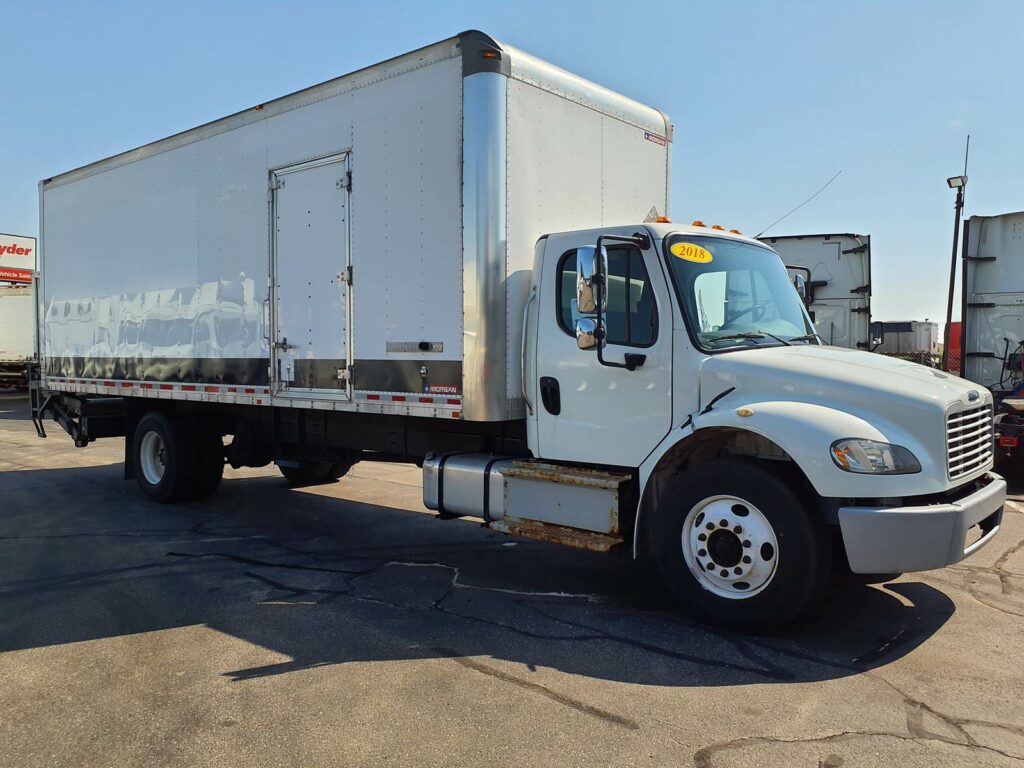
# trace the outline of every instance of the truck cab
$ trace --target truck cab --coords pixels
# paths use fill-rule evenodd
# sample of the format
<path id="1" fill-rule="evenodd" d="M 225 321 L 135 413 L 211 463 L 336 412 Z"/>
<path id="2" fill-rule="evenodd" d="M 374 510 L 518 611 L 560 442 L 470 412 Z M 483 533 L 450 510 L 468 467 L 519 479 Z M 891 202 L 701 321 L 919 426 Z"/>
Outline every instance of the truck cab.
<path id="1" fill-rule="evenodd" d="M 618 500 L 619 532 L 636 556 L 652 554 L 671 589 L 711 621 L 746 628 L 778 624 L 805 608 L 819 592 L 835 556 L 853 573 L 875 575 L 936 568 L 958 561 L 990 541 L 999 529 L 1006 483 L 992 472 L 992 397 L 987 391 L 955 376 L 901 360 L 823 344 L 778 254 L 754 239 L 720 229 L 659 223 L 546 235 L 537 242 L 530 295 L 525 308 L 522 368 L 529 448 L 534 459 L 562 467 L 586 467 L 632 479 L 636 498 Z M 566 501 L 563 521 L 574 527 L 592 519 L 601 528 L 608 519 L 608 509 L 581 511 Z"/>

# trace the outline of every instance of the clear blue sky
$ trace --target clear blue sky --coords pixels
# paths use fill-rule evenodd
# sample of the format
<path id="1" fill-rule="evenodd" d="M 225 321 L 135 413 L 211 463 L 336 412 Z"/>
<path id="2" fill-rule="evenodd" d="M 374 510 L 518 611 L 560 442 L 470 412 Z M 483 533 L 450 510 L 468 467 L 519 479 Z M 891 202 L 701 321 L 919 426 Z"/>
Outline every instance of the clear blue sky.
<path id="1" fill-rule="evenodd" d="M 38 231 L 37 182 L 42 178 L 196 125 L 474 27 L 670 114 L 676 126 L 671 214 L 679 222 L 698 218 L 755 233 L 807 197 L 839 169 L 843 173 L 824 193 L 772 231 L 776 234 L 848 231 L 873 235 L 875 315 L 876 319 L 938 319 L 944 313 L 954 198 L 944 179 L 961 171 L 965 134 L 973 135 L 967 213 L 990 214 L 1024 209 L 1024 2 L 673 2 L 669 1 L 367 2 L 50 2 L 3 0 L 0 10 L 0 231 L 34 235 Z"/>

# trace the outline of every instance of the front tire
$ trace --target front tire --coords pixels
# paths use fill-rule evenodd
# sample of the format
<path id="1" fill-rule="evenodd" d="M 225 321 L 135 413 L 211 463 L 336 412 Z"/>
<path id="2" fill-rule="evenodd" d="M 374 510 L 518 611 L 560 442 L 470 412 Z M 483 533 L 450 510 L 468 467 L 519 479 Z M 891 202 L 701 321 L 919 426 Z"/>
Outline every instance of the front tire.
<path id="1" fill-rule="evenodd" d="M 719 460 L 684 471 L 670 481 L 655 513 L 654 547 L 659 570 L 677 600 L 706 623 L 739 631 L 764 632 L 787 623 L 809 607 L 822 590 L 830 571 L 831 551 L 822 521 L 786 483 L 754 464 L 737 460 Z"/>

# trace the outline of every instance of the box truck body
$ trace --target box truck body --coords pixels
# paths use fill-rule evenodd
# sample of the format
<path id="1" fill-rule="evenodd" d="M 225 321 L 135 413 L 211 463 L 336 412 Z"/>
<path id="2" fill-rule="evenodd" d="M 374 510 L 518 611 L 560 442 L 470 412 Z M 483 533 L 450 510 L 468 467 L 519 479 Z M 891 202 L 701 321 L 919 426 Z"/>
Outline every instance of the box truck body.
<path id="1" fill-rule="evenodd" d="M 807 282 L 808 306 L 818 332 L 826 344 L 854 349 L 872 349 L 870 332 L 871 266 L 870 235 L 840 234 L 779 235 L 759 238 L 779 253 L 786 265 L 794 268 L 791 272 L 804 274 Z"/>
<path id="2" fill-rule="evenodd" d="M 27 384 L 26 369 L 28 365 L 34 358 L 34 333 L 36 325 L 34 317 L 32 289 L 28 286 L 0 286 L 0 386 L 23 386 Z"/>
<path id="3" fill-rule="evenodd" d="M 526 298 L 534 244 L 542 232 L 636 221 L 667 208 L 669 128 L 663 115 L 515 50 L 501 62 L 509 72 L 472 70 L 490 64 L 483 37 L 444 42 L 46 181 L 40 193 L 44 264 L 42 285 L 44 377 L 92 392 L 124 394 L 125 384 L 166 383 L 173 394 L 200 392 L 206 400 L 291 405 L 501 421 L 522 417 L 519 318 Z"/>
<path id="4" fill-rule="evenodd" d="M 125 472 L 149 498 L 164 502 L 201 497 L 216 490 L 225 467 L 277 465 L 290 483 L 330 483 L 359 460 L 411 461 L 423 465 L 425 505 L 443 520 L 472 515 L 494 530 L 583 548 L 654 558 L 674 594 L 706 620 L 744 630 L 779 625 L 810 605 L 827 577 L 835 537 L 851 570 L 862 574 L 933 568 L 962 559 L 997 535 L 1006 491 L 978 437 L 991 434 L 991 399 L 963 381 L 877 355 L 823 346 L 779 256 L 762 242 L 718 229 L 674 225 L 666 217 L 671 127 L 664 115 L 474 31 L 41 183 L 41 373 L 31 388 L 35 427 L 55 419 L 80 447 L 110 435 L 125 437 Z"/>

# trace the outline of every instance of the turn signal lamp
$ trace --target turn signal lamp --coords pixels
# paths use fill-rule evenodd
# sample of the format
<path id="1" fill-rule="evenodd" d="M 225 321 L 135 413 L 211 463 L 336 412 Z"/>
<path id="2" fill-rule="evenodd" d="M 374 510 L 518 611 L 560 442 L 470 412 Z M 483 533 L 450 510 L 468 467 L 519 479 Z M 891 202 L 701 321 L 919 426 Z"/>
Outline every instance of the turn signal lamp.
<path id="1" fill-rule="evenodd" d="M 706 226 L 703 221 L 699 220 L 695 220 L 692 222 L 692 226 L 697 227 L 704 227 Z"/>

